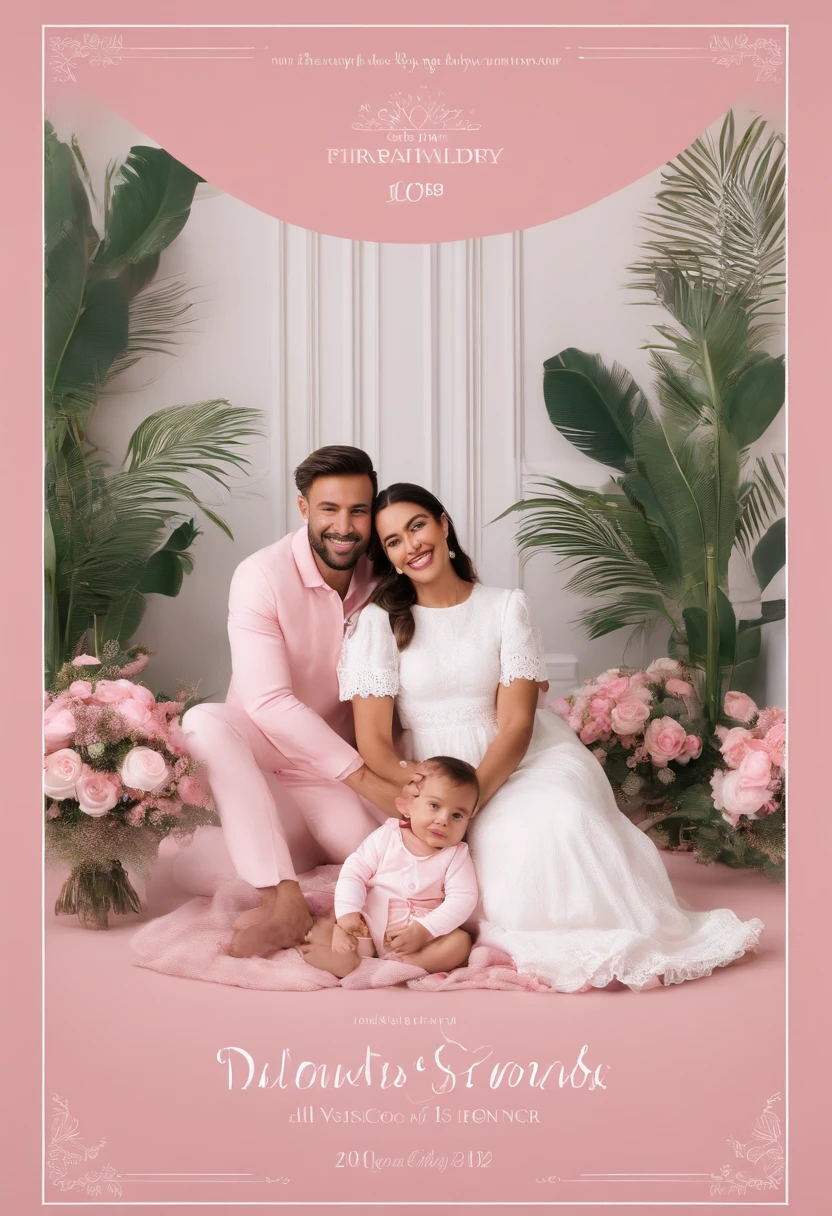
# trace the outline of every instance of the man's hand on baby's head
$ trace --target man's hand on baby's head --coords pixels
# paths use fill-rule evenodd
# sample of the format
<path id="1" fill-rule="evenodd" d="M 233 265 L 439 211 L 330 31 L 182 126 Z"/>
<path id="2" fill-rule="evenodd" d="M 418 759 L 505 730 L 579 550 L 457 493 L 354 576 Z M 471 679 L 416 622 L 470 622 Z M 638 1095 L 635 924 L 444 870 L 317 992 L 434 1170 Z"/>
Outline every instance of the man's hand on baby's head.
<path id="1" fill-rule="evenodd" d="M 403 783 L 402 795 L 410 798 L 417 797 L 421 791 L 426 774 L 423 766 L 415 762 L 401 760 L 400 764 Z"/>

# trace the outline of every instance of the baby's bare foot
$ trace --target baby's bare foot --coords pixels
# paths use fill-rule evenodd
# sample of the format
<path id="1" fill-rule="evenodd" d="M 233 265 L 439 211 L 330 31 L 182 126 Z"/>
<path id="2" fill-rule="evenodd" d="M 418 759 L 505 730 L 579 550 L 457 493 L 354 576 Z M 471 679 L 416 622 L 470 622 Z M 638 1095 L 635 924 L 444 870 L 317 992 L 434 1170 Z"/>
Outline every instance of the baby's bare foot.
<path id="1" fill-rule="evenodd" d="M 339 978 L 343 978 L 354 970 L 360 964 L 360 959 L 357 953 L 353 951 L 345 952 L 337 952 L 325 946 L 313 943 L 303 943 L 298 948 L 306 962 Z"/>

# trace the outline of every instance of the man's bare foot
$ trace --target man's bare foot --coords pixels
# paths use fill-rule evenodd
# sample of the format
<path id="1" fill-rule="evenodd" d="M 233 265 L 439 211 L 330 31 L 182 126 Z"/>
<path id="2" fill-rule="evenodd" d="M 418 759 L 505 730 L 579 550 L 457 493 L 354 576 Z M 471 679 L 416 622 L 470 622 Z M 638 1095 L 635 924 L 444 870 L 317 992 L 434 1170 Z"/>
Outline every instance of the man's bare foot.
<path id="1" fill-rule="evenodd" d="M 268 955 L 278 950 L 290 948 L 300 943 L 312 927 L 313 920 L 297 882 L 284 880 L 276 888 L 264 889 L 260 917 L 235 928 L 234 934 L 226 952 L 233 957 L 246 957 Z M 248 913 L 239 919 L 248 920 Z"/>
<path id="2" fill-rule="evenodd" d="M 361 961 L 356 951 L 342 952 L 337 952 L 328 947 L 315 943 L 302 943 L 298 948 L 307 963 L 339 978 L 343 978 L 355 970 Z"/>
<path id="3" fill-rule="evenodd" d="M 233 923 L 234 930 L 245 928 L 257 923 L 265 918 L 268 913 L 266 908 L 262 904 L 257 907 L 243 912 Z"/>

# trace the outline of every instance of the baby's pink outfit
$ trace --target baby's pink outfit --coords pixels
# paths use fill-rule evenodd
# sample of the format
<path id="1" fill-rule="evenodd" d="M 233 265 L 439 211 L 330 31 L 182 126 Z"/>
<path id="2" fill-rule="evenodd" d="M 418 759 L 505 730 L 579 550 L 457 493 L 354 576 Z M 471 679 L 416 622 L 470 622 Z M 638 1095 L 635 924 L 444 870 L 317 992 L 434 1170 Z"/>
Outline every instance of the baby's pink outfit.
<path id="1" fill-rule="evenodd" d="M 367 922 L 378 957 L 393 956 L 384 943 L 385 934 L 392 929 L 404 927 L 415 919 L 435 937 L 443 936 L 464 923 L 475 910 L 478 898 L 477 883 L 467 844 L 461 842 L 425 856 L 417 856 L 409 851 L 402 837 L 402 827 L 410 824 L 392 817 L 365 839 L 343 864 L 335 889 L 334 906 L 336 919 L 351 913 L 361 913 Z"/>

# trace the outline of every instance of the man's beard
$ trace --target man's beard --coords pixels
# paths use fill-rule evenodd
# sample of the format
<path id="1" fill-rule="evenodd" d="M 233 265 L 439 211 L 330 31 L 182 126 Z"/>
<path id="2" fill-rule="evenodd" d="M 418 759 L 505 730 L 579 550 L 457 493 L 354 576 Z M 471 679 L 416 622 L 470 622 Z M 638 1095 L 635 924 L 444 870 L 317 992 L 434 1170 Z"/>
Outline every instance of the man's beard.
<path id="1" fill-rule="evenodd" d="M 327 533 L 315 533 L 309 523 L 307 528 L 310 547 L 327 567 L 340 571 L 353 569 L 362 555 L 366 552 L 369 546 L 369 539 L 362 543 L 362 538 L 356 533 L 351 533 L 344 536 Z M 351 553 L 340 556 L 332 554 L 328 549 L 323 538 L 326 534 L 330 539 L 344 542 L 357 541 L 356 547 Z"/>

